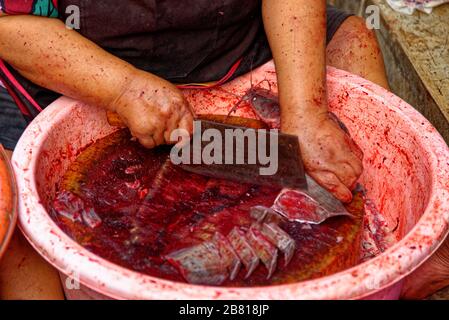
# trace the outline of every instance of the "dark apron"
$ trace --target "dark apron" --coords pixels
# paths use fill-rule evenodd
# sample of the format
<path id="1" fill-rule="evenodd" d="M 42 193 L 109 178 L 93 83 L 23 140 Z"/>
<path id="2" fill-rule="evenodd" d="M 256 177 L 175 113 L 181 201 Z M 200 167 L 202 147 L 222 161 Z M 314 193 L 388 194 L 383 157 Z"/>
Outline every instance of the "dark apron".
<path id="1" fill-rule="evenodd" d="M 242 61 L 231 78 L 241 75 L 269 60 L 272 55 L 264 32 L 261 14 L 261 0 L 117 0 L 100 1 L 86 0 L 60 0 L 58 9 L 63 21 L 67 19 L 66 8 L 70 5 L 76 5 L 80 8 L 81 20 L 79 33 L 91 40 L 112 54 L 130 63 L 138 68 L 152 73 L 175 83 L 205 82 L 216 81 L 224 77 L 238 60 Z M 21 76 L 8 66 L 8 68 L 27 92 L 43 108 L 56 99 L 59 95 L 36 85 Z M 36 114 L 36 110 L 30 110 L 31 118 Z M 23 98 L 23 93 L 15 92 L 18 97 Z M 29 101 L 22 102 L 30 109 Z"/>

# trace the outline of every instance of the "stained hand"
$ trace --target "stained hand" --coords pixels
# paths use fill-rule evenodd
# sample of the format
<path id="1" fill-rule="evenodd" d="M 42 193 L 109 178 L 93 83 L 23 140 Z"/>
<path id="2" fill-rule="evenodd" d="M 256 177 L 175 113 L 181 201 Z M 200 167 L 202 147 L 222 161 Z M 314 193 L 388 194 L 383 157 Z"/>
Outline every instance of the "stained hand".
<path id="1" fill-rule="evenodd" d="M 335 121 L 325 112 L 309 117 L 297 134 L 300 140 L 301 154 L 307 173 L 321 185 L 332 193 L 340 200 L 346 203 L 352 200 L 352 191 L 363 170 L 362 160 L 364 154 L 347 133 L 342 130 L 336 121 Z"/>
<path id="2" fill-rule="evenodd" d="M 188 103 L 180 91 L 172 84 L 158 77 L 142 71 L 136 71 L 132 78 L 118 97 L 112 103 L 109 107 L 109 110 L 116 112 L 130 130 L 132 135 L 139 140 L 142 145 L 148 148 L 152 148 L 164 144 L 176 143 L 178 141 L 171 141 L 170 136 L 174 129 L 183 129 L 191 133 L 193 125 L 193 116 Z"/>

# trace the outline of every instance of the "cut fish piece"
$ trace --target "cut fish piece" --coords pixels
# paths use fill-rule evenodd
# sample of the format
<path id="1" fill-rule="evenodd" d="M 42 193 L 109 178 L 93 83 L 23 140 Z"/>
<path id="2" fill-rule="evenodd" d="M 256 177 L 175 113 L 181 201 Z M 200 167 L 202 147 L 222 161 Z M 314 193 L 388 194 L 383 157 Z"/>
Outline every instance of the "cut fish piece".
<path id="1" fill-rule="evenodd" d="M 234 280 L 239 272 L 241 265 L 241 261 L 226 237 L 221 234 L 217 232 L 214 237 L 214 240 L 217 244 L 222 261 L 227 267 L 229 272 L 230 276 L 229 275 L 230 280 Z"/>
<path id="2" fill-rule="evenodd" d="M 268 224 L 264 223 L 260 229 L 262 233 L 268 240 L 274 244 L 283 252 L 284 256 L 284 265 L 287 266 L 291 260 L 296 249 L 296 245 L 294 239 L 290 237 L 287 233 L 274 223 L 270 223 Z"/>
<path id="3" fill-rule="evenodd" d="M 102 221 L 102 220 L 98 215 L 93 208 L 86 208 L 86 209 L 82 211 L 82 218 L 85 224 L 89 227 L 93 229 L 98 227 L 101 225 Z"/>
<path id="4" fill-rule="evenodd" d="M 289 219 L 289 220 L 304 223 L 319 223 L 327 217 L 327 213 L 324 209 L 320 207 L 319 203 L 317 202 L 304 192 L 293 190 L 286 190 L 279 195 L 275 202 L 273 207 L 275 211 Z"/>
<path id="5" fill-rule="evenodd" d="M 247 234 L 247 238 L 249 243 L 267 269 L 268 271 L 267 279 L 271 278 L 271 277 L 275 270 L 277 261 L 278 249 L 266 238 L 264 236 L 258 228 L 251 227 Z"/>
<path id="6" fill-rule="evenodd" d="M 69 191 L 65 191 L 58 193 L 57 198 L 53 202 L 53 210 L 56 214 L 68 219 L 74 222 L 83 222 L 82 217 L 82 212 L 85 211 L 85 205 L 81 198 Z"/>
<path id="7" fill-rule="evenodd" d="M 57 198 L 53 201 L 53 212 L 57 214 L 74 222 L 78 222 L 83 223 L 90 228 L 94 229 L 101 225 L 102 221 L 100 217 L 95 211 L 95 209 L 83 200 L 77 195 L 69 191 L 65 191 L 58 194 Z"/>
<path id="8" fill-rule="evenodd" d="M 262 223 L 265 219 L 270 208 L 262 206 L 256 206 L 251 208 L 250 213 L 251 218 L 255 219 L 258 223 Z"/>
<path id="9" fill-rule="evenodd" d="M 271 208 L 266 207 L 262 206 L 256 206 L 251 208 L 250 213 L 251 217 L 257 221 L 259 223 L 279 223 L 282 221 L 283 217 L 278 214 L 278 213 Z"/>
<path id="10" fill-rule="evenodd" d="M 255 270 L 259 263 L 259 257 L 248 242 L 244 231 L 237 227 L 235 227 L 230 233 L 227 237 L 232 246 L 242 262 L 245 267 L 247 271 L 245 278 L 248 278 Z"/>
<path id="11" fill-rule="evenodd" d="M 351 216 L 342 204 L 338 205 L 335 205 L 334 200 L 327 202 L 324 195 L 317 195 L 313 196 L 310 192 L 310 183 L 309 185 L 309 191 L 286 189 L 281 192 L 277 198 L 272 208 L 274 210 L 291 221 L 303 223 L 320 224 L 330 217 L 346 215 L 347 216 Z M 319 203 L 313 199 L 320 199 L 320 203 Z M 327 205 L 328 209 L 324 206 Z"/>
<path id="12" fill-rule="evenodd" d="M 199 245 L 179 250 L 170 254 L 165 257 L 169 262 L 177 268 L 186 281 L 192 284 L 215 285 L 220 285 L 227 279 L 229 275 L 227 266 L 222 262 L 217 244 L 213 241 L 208 241 Z"/>

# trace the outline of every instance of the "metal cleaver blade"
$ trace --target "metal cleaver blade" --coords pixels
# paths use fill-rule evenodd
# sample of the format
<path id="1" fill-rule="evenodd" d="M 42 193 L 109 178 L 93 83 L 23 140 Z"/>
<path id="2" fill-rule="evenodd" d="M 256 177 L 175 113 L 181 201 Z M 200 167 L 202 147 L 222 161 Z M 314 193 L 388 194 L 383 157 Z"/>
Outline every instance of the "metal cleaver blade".
<path id="1" fill-rule="evenodd" d="M 174 150 L 179 154 L 182 150 L 184 157 L 187 153 L 189 161 L 183 161 L 180 165 L 184 170 L 210 177 L 224 179 L 244 183 L 273 186 L 296 189 L 301 188 L 308 188 L 303 163 L 301 158 L 298 137 L 281 133 L 277 130 L 256 129 L 205 120 L 195 121 L 194 133 L 189 142 L 182 147 Z"/>

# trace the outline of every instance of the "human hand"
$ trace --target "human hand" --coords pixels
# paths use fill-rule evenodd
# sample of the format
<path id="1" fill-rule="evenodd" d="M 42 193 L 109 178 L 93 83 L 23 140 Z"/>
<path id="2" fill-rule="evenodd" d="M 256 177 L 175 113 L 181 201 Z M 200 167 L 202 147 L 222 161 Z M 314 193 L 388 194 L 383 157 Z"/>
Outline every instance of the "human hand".
<path id="1" fill-rule="evenodd" d="M 301 120 L 304 124 L 297 127 L 301 129 L 296 132 L 300 140 L 301 154 L 307 173 L 319 184 L 331 192 L 337 198 L 344 203 L 352 201 L 352 191 L 363 170 L 362 160 L 364 154 L 351 138 L 327 112 L 319 112 Z"/>
<path id="2" fill-rule="evenodd" d="M 148 148 L 152 148 L 164 144 L 176 143 L 178 141 L 171 141 L 170 136 L 174 129 L 184 129 L 190 134 L 192 133 L 193 123 L 193 115 L 189 105 L 180 91 L 172 84 L 154 75 L 138 70 L 133 72 L 121 93 L 118 96 L 108 107 L 109 110 L 117 113 L 123 122 L 130 130 L 132 135 L 139 140 L 142 145 Z"/>

